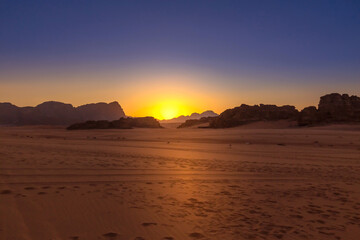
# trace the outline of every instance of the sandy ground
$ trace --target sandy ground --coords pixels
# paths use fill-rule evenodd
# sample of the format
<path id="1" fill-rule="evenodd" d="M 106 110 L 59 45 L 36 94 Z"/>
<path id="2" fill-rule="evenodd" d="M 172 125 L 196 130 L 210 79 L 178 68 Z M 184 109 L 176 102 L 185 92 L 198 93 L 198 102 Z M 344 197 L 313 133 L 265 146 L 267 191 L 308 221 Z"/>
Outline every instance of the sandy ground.
<path id="1" fill-rule="evenodd" d="M 15 128 L 0 128 L 0 239 L 34 239 L 38 240 L 61 239 L 168 239 L 320 239 L 360 239 L 360 129 L 344 126 L 331 128 L 295 129 L 154 129 L 67 131 L 60 128 L 21 127 Z"/>

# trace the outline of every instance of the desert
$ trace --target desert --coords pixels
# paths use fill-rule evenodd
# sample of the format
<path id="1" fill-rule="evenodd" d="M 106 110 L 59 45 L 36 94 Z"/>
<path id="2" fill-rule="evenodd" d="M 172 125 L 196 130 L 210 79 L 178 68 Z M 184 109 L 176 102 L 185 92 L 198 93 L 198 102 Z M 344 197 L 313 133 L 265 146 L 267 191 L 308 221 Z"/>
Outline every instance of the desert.
<path id="1" fill-rule="evenodd" d="M 45 0 L 0 0 L 0 240 L 360 240 L 360 1 L 334 1 L 198 0 L 194 1 L 176 0 Z"/>
<path id="2" fill-rule="evenodd" d="M 254 127 L 242 127 L 227 129 L 132 129 L 68 131 L 61 127 L 42 126 L 0 127 L 1 176 L 0 197 L 0 239 L 211 239 L 358 239 L 360 232 L 360 141 L 358 125 L 334 125 L 310 128 L 277 128 L 273 125 L 259 123 Z"/>

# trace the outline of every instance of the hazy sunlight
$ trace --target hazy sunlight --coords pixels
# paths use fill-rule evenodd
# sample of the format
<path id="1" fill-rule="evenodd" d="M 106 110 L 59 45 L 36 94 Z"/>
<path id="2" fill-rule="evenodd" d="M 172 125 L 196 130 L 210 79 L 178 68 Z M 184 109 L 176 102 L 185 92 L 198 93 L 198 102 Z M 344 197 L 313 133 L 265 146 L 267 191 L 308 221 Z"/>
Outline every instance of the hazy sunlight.
<path id="1" fill-rule="evenodd" d="M 177 117 L 181 115 L 185 115 L 189 114 L 189 109 L 179 101 L 175 100 L 166 100 L 160 102 L 154 106 L 152 112 L 152 116 L 160 120 L 169 119 L 171 119 Z"/>

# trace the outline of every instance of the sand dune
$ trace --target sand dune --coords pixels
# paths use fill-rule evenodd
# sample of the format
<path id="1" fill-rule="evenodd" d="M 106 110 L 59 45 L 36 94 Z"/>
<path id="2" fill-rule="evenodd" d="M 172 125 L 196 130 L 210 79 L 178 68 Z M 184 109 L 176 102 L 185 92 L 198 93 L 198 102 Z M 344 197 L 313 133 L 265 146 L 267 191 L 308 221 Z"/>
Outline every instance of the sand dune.
<path id="1" fill-rule="evenodd" d="M 35 127 L 0 128 L 0 239 L 169 239 L 347 239 L 357 239 L 360 234 L 360 134 L 356 126 L 335 126 L 322 128 L 266 129 L 152 129 L 67 131 L 61 128 Z"/>

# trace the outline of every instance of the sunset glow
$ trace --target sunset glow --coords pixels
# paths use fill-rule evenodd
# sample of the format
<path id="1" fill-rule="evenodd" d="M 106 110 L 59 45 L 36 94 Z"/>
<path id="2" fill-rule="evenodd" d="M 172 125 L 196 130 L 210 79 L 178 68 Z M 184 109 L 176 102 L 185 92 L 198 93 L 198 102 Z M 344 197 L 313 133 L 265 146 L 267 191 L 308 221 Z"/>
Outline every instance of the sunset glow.
<path id="1" fill-rule="evenodd" d="M 151 110 L 152 114 L 151 115 L 160 120 L 164 120 L 173 118 L 177 117 L 181 115 L 186 115 L 190 114 L 191 110 L 179 100 L 164 100 L 160 102 L 159 102 L 152 107 Z"/>
<path id="2" fill-rule="evenodd" d="M 178 113 L 178 109 L 174 108 L 176 107 L 168 106 L 170 107 L 166 107 L 162 109 L 161 110 L 161 114 L 163 119 L 170 119 L 176 117 Z"/>

